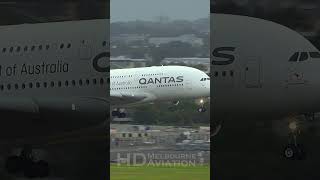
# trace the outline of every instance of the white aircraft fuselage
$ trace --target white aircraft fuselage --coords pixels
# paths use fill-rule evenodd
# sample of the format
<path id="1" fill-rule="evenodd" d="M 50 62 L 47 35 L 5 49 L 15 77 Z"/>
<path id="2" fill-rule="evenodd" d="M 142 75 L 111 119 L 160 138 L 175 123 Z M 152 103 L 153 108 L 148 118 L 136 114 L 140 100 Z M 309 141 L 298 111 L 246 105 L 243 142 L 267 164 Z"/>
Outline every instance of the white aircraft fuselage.
<path id="1" fill-rule="evenodd" d="M 271 116 L 283 116 L 320 111 L 320 54 L 318 49 L 310 42 L 297 32 L 279 24 L 261 19 L 244 16 L 223 14 L 211 14 L 211 23 L 212 29 L 211 44 L 211 61 L 212 65 L 211 69 L 213 94 L 212 95 L 212 107 L 214 110 L 214 117 L 216 119 L 229 117 L 238 118 L 242 116 L 247 117 L 256 117 L 263 118 Z"/>
<path id="2" fill-rule="evenodd" d="M 172 101 L 182 99 L 191 98 L 210 97 L 210 81 L 209 76 L 202 71 L 194 68 L 182 66 L 154 66 L 152 67 L 148 67 L 125 69 L 116 69 L 110 71 L 110 91 L 111 105 L 114 106 L 122 106 L 121 107 L 134 105 L 156 101 Z"/>
<path id="3" fill-rule="evenodd" d="M 0 27 L 0 57 L 1 61 L 0 66 L 0 114 L 2 118 L 0 125 L 0 138 L 37 136 L 44 135 L 51 135 L 66 131 L 74 130 L 98 124 L 106 120 L 108 112 L 105 111 L 108 106 L 106 90 L 108 90 L 107 77 L 109 69 L 108 62 L 109 52 L 108 19 L 72 21 L 30 24 L 12 25 Z"/>

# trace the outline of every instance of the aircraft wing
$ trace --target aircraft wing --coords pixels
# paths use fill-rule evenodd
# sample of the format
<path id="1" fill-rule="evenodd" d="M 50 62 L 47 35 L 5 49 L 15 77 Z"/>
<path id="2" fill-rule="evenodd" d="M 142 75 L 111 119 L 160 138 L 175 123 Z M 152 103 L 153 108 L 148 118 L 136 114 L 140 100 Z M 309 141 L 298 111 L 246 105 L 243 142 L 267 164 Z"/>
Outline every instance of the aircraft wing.
<path id="1" fill-rule="evenodd" d="M 142 94 L 132 94 L 120 92 L 116 92 L 114 93 L 110 93 L 110 99 L 111 105 L 117 105 L 132 104 L 141 103 L 154 100 L 155 98 L 155 97 L 149 94 L 144 93 Z"/>

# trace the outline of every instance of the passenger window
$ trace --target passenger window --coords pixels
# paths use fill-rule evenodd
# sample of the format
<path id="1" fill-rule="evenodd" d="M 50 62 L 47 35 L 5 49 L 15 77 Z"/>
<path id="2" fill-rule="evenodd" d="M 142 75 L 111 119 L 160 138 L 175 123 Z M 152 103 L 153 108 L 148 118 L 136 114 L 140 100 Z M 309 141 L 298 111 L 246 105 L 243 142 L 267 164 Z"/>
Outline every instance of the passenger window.
<path id="1" fill-rule="evenodd" d="M 40 83 L 38 81 L 36 84 L 37 89 L 38 88 L 40 88 Z"/>
<path id="2" fill-rule="evenodd" d="M 26 45 L 24 48 L 24 51 L 27 51 L 28 49 L 28 47 Z"/>
<path id="3" fill-rule="evenodd" d="M 223 71 L 222 74 L 222 76 L 226 76 L 226 71 Z"/>
<path id="4" fill-rule="evenodd" d="M 12 89 L 11 88 L 11 84 L 8 84 L 7 87 L 8 90 Z"/>
<path id="5" fill-rule="evenodd" d="M 61 81 L 58 81 L 58 87 L 61 87 L 62 84 Z"/>
<path id="6" fill-rule="evenodd" d="M 93 79 L 93 84 L 97 84 L 97 80 L 95 79 Z"/>
<path id="7" fill-rule="evenodd" d="M 4 48 L 3 47 L 2 52 L 6 52 L 6 48 Z"/>
<path id="8" fill-rule="evenodd" d="M 21 89 L 25 89 L 25 87 L 26 87 L 24 83 L 23 83 L 21 87 L 23 88 Z"/>
<path id="9" fill-rule="evenodd" d="M 47 82 L 44 82 L 43 85 L 46 89 L 47 87 Z"/>
<path id="10" fill-rule="evenodd" d="M 53 87 L 54 87 L 54 83 L 55 82 L 51 81 L 50 86 Z"/>
<path id="11" fill-rule="evenodd" d="M 81 79 L 79 80 L 79 84 L 81 87 L 83 83 Z"/>
<path id="12" fill-rule="evenodd" d="M 29 83 L 29 88 L 32 88 L 33 86 L 33 84 L 31 83 Z"/>
<path id="13" fill-rule="evenodd" d="M 20 52 L 21 47 L 19 45 L 16 50 L 18 52 Z"/>
<path id="14" fill-rule="evenodd" d="M 71 46 L 70 42 L 67 46 L 67 48 L 70 48 Z"/>
<path id="15" fill-rule="evenodd" d="M 231 69 L 230 74 L 230 76 L 233 77 L 234 73 Z"/>
<path id="16" fill-rule="evenodd" d="M 32 46 L 31 49 L 31 51 L 34 51 L 35 47 L 36 46 Z"/>
<path id="17" fill-rule="evenodd" d="M 18 87 L 18 84 L 15 84 L 15 88 L 17 91 Z"/>
<path id="18" fill-rule="evenodd" d="M 76 82 L 75 84 L 75 80 L 72 80 L 72 85 L 75 86 Z"/>
<path id="19" fill-rule="evenodd" d="M 65 84 L 66 88 L 69 84 L 69 83 L 66 79 Z"/>
<path id="20" fill-rule="evenodd" d="M 10 52 L 13 52 L 13 47 L 10 47 Z"/>
<path id="21" fill-rule="evenodd" d="M 42 50 L 42 45 L 39 45 L 38 49 L 39 47 L 39 50 Z"/>
<path id="22" fill-rule="evenodd" d="M 51 47 L 49 45 L 46 45 L 46 50 L 47 50 Z"/>
<path id="23" fill-rule="evenodd" d="M 60 47 L 60 49 L 63 49 L 64 48 L 64 44 L 61 44 Z"/>

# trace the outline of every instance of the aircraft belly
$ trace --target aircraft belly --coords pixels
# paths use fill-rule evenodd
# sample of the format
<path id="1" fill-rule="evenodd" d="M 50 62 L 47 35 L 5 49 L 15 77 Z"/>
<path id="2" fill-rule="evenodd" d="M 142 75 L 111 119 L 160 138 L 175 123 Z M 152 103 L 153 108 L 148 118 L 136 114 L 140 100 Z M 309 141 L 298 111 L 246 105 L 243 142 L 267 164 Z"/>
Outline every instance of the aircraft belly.
<path id="1" fill-rule="evenodd" d="M 213 98 L 213 107 L 216 112 L 221 114 L 226 113 L 237 114 L 236 116 L 240 115 L 248 116 L 260 114 L 261 115 L 290 113 L 294 106 L 294 105 L 288 103 L 290 99 L 284 92 L 276 91 L 272 92 L 271 90 L 265 91 L 260 90 L 262 89 L 252 90 L 248 91 L 248 90 L 241 92 L 233 92 L 229 91 L 220 95 L 216 92 L 217 96 Z M 272 96 L 265 95 L 268 93 L 272 94 Z"/>
<path id="2" fill-rule="evenodd" d="M 3 110 L 0 110 L 1 119 L 0 124 L 0 138 L 6 139 L 27 137 L 38 136 L 44 136 L 57 134 L 69 131 L 77 130 L 94 126 L 101 124 L 107 119 L 109 111 L 107 109 L 108 106 L 104 102 L 95 100 L 87 99 L 74 99 L 70 101 L 68 100 L 63 101 L 59 100 L 41 100 L 36 102 L 39 104 L 39 112 L 35 113 L 25 112 L 19 112 Z M 75 104 L 70 103 L 71 101 Z"/>

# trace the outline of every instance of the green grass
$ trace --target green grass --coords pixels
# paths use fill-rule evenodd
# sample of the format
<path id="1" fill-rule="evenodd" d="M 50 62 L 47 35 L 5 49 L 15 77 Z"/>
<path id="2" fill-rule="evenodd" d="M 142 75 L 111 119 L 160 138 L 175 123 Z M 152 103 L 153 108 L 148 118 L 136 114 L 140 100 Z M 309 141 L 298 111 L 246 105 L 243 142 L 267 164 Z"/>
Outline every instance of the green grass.
<path id="1" fill-rule="evenodd" d="M 129 166 L 123 165 L 119 166 L 115 165 L 111 165 L 110 172 L 111 172 L 110 179 L 113 180 L 210 180 L 210 166 L 190 166 L 186 167 L 180 166 L 173 167 L 159 166 Z"/>

